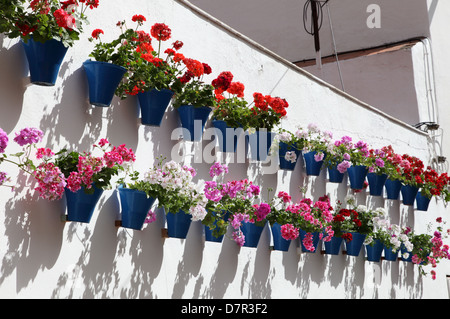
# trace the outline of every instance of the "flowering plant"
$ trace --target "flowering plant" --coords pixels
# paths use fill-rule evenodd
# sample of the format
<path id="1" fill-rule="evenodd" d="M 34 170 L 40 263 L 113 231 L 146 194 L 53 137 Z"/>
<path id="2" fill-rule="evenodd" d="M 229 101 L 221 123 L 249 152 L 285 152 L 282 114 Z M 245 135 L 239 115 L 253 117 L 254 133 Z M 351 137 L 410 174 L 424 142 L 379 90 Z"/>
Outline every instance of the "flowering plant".
<path id="1" fill-rule="evenodd" d="M 354 144 L 351 137 L 347 136 L 343 136 L 340 140 L 336 140 L 333 145 L 330 143 L 327 151 L 327 155 L 325 161 L 328 167 L 332 167 L 336 166 L 339 172 L 343 173 L 352 165 L 356 166 L 359 165 L 369 166 L 368 161 L 369 152 L 367 143 L 360 141 Z"/>
<path id="2" fill-rule="evenodd" d="M 161 58 L 162 54 L 161 43 L 167 41 L 171 38 L 171 29 L 166 25 L 162 23 L 155 23 L 151 28 L 150 34 L 143 32 L 139 32 L 138 40 L 139 44 L 134 53 L 133 60 L 127 63 L 128 74 L 124 76 L 116 91 L 116 95 L 123 99 L 131 95 L 135 95 L 141 92 L 144 92 L 154 88 L 158 90 L 167 89 L 177 92 L 181 91 L 182 84 L 179 78 L 181 65 L 184 55 L 178 51 L 184 44 L 180 41 L 173 42 L 171 48 L 167 48 L 164 52 L 166 54 L 165 59 Z M 154 49 L 151 43 L 153 38 L 158 41 L 158 50 Z M 141 25 L 145 18 L 139 15 L 135 18 Z"/>
<path id="3" fill-rule="evenodd" d="M 7 162 L 16 165 L 20 170 L 33 177 L 39 185 L 35 189 L 39 192 L 39 196 L 45 199 L 52 200 L 61 199 L 66 183 L 64 176 L 59 168 L 49 161 L 54 154 L 49 148 L 37 148 L 36 144 L 42 141 L 43 136 L 43 132 L 36 128 L 25 128 L 15 135 L 14 141 L 22 147 L 22 151 L 14 154 L 6 155 L 5 150 L 9 141 L 7 134 L 0 128 L 0 152 L 2 156 L 0 158 L 0 163 Z M 0 172 L 0 185 L 10 187 L 14 190 L 15 186 L 4 183 L 12 181 L 6 172 Z M 31 158 L 32 150 L 36 149 L 35 157 L 41 162 L 35 164 Z"/>
<path id="4" fill-rule="evenodd" d="M 68 0 L 64 1 L 54 0 L 20 0 L 11 2 L 5 9 L 0 11 L 0 20 L 2 20 L 2 30 L 8 37 L 12 38 L 21 37 L 26 43 L 31 36 L 35 41 L 44 42 L 52 39 L 59 40 L 67 47 L 72 46 L 76 40 L 79 40 L 79 35 L 83 32 L 82 25 L 87 22 L 86 10 L 97 8 L 99 4 L 99 0 Z"/>
<path id="5" fill-rule="evenodd" d="M 203 75 L 212 73 L 211 67 L 207 64 L 191 58 L 183 58 L 182 61 L 185 67 L 184 74 L 179 79 L 183 85 L 180 91 L 177 91 L 173 99 L 172 106 L 176 108 L 182 105 L 191 105 L 195 107 L 200 107 L 204 106 L 214 108 L 216 103 L 213 86 L 204 82 L 203 81 Z"/>
<path id="6" fill-rule="evenodd" d="M 338 201 L 333 218 L 332 223 L 331 221 L 332 228 L 336 237 L 341 237 L 347 241 L 351 241 L 353 237 L 351 233 L 354 232 L 367 235 L 371 235 L 373 231 L 373 218 L 375 217 L 384 216 L 384 210 L 380 209 L 373 211 L 369 210 L 366 206 L 362 205 L 355 206 L 355 199 L 353 195 L 348 195 L 345 199 L 346 202 L 351 208 L 343 208 L 341 202 Z"/>
<path id="7" fill-rule="evenodd" d="M 297 160 L 297 156 L 295 150 L 301 151 L 304 147 L 306 142 L 304 137 L 300 134 L 296 134 L 298 131 L 295 133 L 293 133 L 284 129 L 280 128 L 274 140 L 278 142 L 271 145 L 275 147 L 280 144 L 278 143 L 283 143 L 287 145 L 287 150 L 285 154 L 285 160 L 293 163 Z"/>
<path id="8" fill-rule="evenodd" d="M 159 193 L 158 198 L 159 206 L 165 208 L 166 213 L 178 213 L 180 210 L 187 214 L 191 214 L 193 221 L 203 220 L 206 215 L 206 208 L 207 201 L 205 196 L 197 189 L 197 185 L 192 181 L 196 174 L 195 169 L 186 165 L 182 165 L 172 160 L 151 169 L 145 173 L 144 179 L 147 185 L 160 185 L 160 188 L 156 186 Z"/>
<path id="9" fill-rule="evenodd" d="M 278 97 L 273 97 L 269 95 L 264 95 L 256 91 L 253 95 L 253 107 L 251 107 L 251 112 L 245 115 L 244 122 L 248 123 L 248 127 L 257 130 L 263 128 L 270 132 L 275 126 L 280 124 L 282 119 L 286 116 L 287 112 L 286 109 L 289 105 L 285 99 Z"/>
<path id="10" fill-rule="evenodd" d="M 105 32 L 101 29 L 94 29 L 89 37 L 89 41 L 93 42 L 96 41 L 94 48 L 89 56 L 95 59 L 95 61 L 111 63 L 127 68 L 135 59 L 135 54 L 147 52 L 152 49 L 150 43 L 150 35 L 139 29 L 147 19 L 141 15 L 134 15 L 131 21 L 138 23 L 134 29 L 126 27 L 126 21 L 120 21 L 116 24 L 120 29 L 121 33 L 117 38 L 109 42 L 103 42 L 100 37 Z"/>
<path id="11" fill-rule="evenodd" d="M 100 156 L 95 156 L 92 152 L 88 151 L 83 152 L 71 151 L 64 149 L 57 153 L 54 162 L 64 175 L 67 182 L 67 188 L 74 193 L 83 188 L 86 193 L 94 193 L 94 186 L 103 189 L 111 188 L 111 178 L 119 173 L 119 171 L 124 170 L 124 166 L 135 161 L 135 156 L 132 149 L 127 149 L 125 143 L 117 147 L 112 145 L 107 139 L 101 139 L 98 144 L 93 144 L 93 150 L 98 149 L 102 152 Z"/>
<path id="12" fill-rule="evenodd" d="M 298 203 L 290 204 L 285 210 L 295 215 L 296 217 L 292 226 L 300 229 L 306 232 L 306 235 L 302 242 L 306 249 L 310 251 L 315 251 L 312 240 L 312 233 L 319 232 L 319 238 L 326 242 L 331 240 L 334 233 L 330 224 L 333 218 L 332 211 L 333 209 L 327 196 L 322 196 L 315 202 L 308 198 L 304 198 Z M 327 234 L 324 238 L 324 233 Z"/>
<path id="13" fill-rule="evenodd" d="M 401 162 L 399 163 L 399 167 L 400 181 L 404 184 L 417 187 L 419 188 L 423 183 L 422 177 L 424 165 L 422 161 L 418 158 L 407 154 L 403 154 Z"/>
<path id="14" fill-rule="evenodd" d="M 299 127 L 296 132 L 296 136 L 304 138 L 304 145 L 303 152 L 316 152 L 314 157 L 316 161 L 320 161 L 324 159 L 326 152 L 329 148 L 332 137 L 332 133 L 328 131 L 323 131 L 314 123 L 309 123 L 306 129 Z"/>
<path id="15" fill-rule="evenodd" d="M 450 182 L 450 179 L 447 173 L 438 174 L 435 170 L 428 166 L 423 172 L 421 176 L 422 184 L 420 184 L 420 193 L 430 199 L 433 195 L 438 196 L 443 195 L 444 200 L 448 201 L 449 193 L 448 186 Z"/>
<path id="16" fill-rule="evenodd" d="M 251 111 L 247 106 L 247 102 L 244 98 L 245 85 L 240 82 L 232 82 L 234 75 L 228 71 L 223 71 L 212 82 L 216 99 L 216 107 L 213 111 L 213 119 L 225 121 L 228 126 L 234 128 L 241 127 L 245 130 L 248 129 L 248 125 L 245 120 L 249 115 Z"/>
<path id="17" fill-rule="evenodd" d="M 213 235 L 217 237 L 226 233 L 228 225 L 231 225 L 234 230 L 232 236 L 238 245 L 243 246 L 245 242 L 245 237 L 240 228 L 242 222 L 257 222 L 262 221 L 270 210 L 268 212 L 266 206 L 255 207 L 253 203 L 260 193 L 260 187 L 245 179 L 243 180 L 236 180 L 225 182 L 220 182 L 213 180 L 205 182 L 204 190 L 204 194 L 208 201 L 207 206 L 208 213 L 202 223 L 213 229 Z M 214 163 L 210 169 L 210 175 L 212 178 L 217 177 L 223 177 L 228 171 L 228 167 L 219 163 Z"/>

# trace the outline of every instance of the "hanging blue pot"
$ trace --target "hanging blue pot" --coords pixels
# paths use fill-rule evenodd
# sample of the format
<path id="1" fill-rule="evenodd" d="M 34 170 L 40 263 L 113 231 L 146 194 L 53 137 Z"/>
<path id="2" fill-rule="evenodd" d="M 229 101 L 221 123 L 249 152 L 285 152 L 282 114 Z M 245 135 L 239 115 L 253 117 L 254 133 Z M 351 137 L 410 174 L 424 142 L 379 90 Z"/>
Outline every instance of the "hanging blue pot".
<path id="1" fill-rule="evenodd" d="M 283 142 L 279 142 L 279 163 L 280 169 L 289 170 L 293 171 L 294 170 L 300 155 L 301 155 L 301 150 L 294 147 L 289 146 L 288 144 Z M 296 161 L 292 163 L 292 162 L 285 159 L 286 152 L 289 152 L 292 151 L 296 154 Z"/>
<path id="2" fill-rule="evenodd" d="M 160 126 L 166 110 L 173 96 L 174 92 L 168 89 L 156 90 L 158 89 L 152 89 L 142 93 L 138 93 L 137 98 L 138 98 L 141 114 L 141 122 L 143 125 L 154 126 Z"/>
<path id="3" fill-rule="evenodd" d="M 94 186 L 94 194 L 87 194 L 84 187 L 77 191 L 78 192 L 73 192 L 66 188 L 65 191 L 67 207 L 67 220 L 75 222 L 89 223 L 90 221 L 98 201 L 101 196 L 103 192 L 103 189 Z"/>
<path id="4" fill-rule="evenodd" d="M 384 186 L 387 179 L 387 175 L 385 174 L 368 173 L 367 176 L 369 187 L 370 195 L 375 196 L 381 196 L 383 191 Z"/>
<path id="5" fill-rule="evenodd" d="M 341 237 L 332 236 L 330 241 L 324 241 L 325 251 L 326 254 L 337 255 L 338 255 L 341 250 L 341 246 L 343 241 L 343 238 Z"/>
<path id="6" fill-rule="evenodd" d="M 400 181 L 398 180 L 392 180 L 388 178 L 387 179 L 385 182 L 385 187 L 386 191 L 387 199 L 396 200 L 400 199 L 399 198 L 400 192 L 402 185 Z"/>
<path id="7" fill-rule="evenodd" d="M 215 230 L 211 230 L 208 226 L 205 225 L 204 227 L 205 233 L 205 239 L 206 241 L 217 242 L 222 242 L 224 235 L 219 236 L 217 237 L 213 235 L 213 231 Z M 227 221 L 229 217 L 229 212 L 226 212 L 223 217 L 224 221 Z M 214 224 L 215 226 L 217 223 L 217 221 L 215 221 Z"/>
<path id="8" fill-rule="evenodd" d="M 423 211 L 427 211 L 430 203 L 431 199 L 426 196 L 422 195 L 421 192 L 418 192 L 416 196 L 416 206 L 417 210 Z"/>
<path id="9" fill-rule="evenodd" d="M 409 185 L 402 185 L 401 190 L 402 197 L 402 201 L 404 205 L 413 205 L 417 194 L 419 189 L 417 187 Z"/>
<path id="10" fill-rule="evenodd" d="M 319 161 L 316 161 L 314 157 L 316 153 L 316 151 L 310 151 L 312 152 L 303 153 L 306 168 L 306 172 L 308 176 L 319 176 L 320 174 L 323 163 L 323 160 Z"/>
<path id="11" fill-rule="evenodd" d="M 250 159 L 258 161 L 265 161 L 269 153 L 269 150 L 272 144 L 274 138 L 276 134 L 274 133 L 263 130 L 258 130 L 253 133 L 248 134 L 247 139 L 250 149 Z"/>
<path id="12" fill-rule="evenodd" d="M 191 222 L 191 215 L 181 210 L 176 213 L 170 212 L 166 214 L 167 228 L 168 232 L 168 236 L 172 238 L 180 238 L 184 239 L 187 236 Z"/>
<path id="13" fill-rule="evenodd" d="M 200 141 L 202 137 L 205 125 L 212 108 L 203 106 L 201 107 L 195 107 L 191 105 L 182 105 L 177 108 L 182 128 L 187 129 L 188 133 L 183 130 L 183 136 L 185 140 L 194 141 Z"/>
<path id="14" fill-rule="evenodd" d="M 353 189 L 359 190 L 363 188 L 365 179 L 368 172 L 368 168 L 366 166 L 362 165 L 351 165 L 347 170 L 350 182 L 350 187 Z"/>
<path id="15" fill-rule="evenodd" d="M 303 243 L 303 241 L 308 233 L 308 232 L 305 231 L 301 229 L 299 231 L 299 236 L 300 240 L 301 248 L 303 252 L 314 253 L 317 251 L 318 244 L 320 239 L 319 234 L 319 232 L 312 232 L 311 234 L 313 235 L 312 240 L 312 245 L 314 248 L 314 250 L 308 250 L 306 246 Z"/>
<path id="16" fill-rule="evenodd" d="M 271 228 L 273 241 L 274 246 L 274 250 L 287 251 L 288 251 L 292 240 L 287 240 L 282 237 L 281 232 L 281 226 L 280 224 L 275 222 L 272 226 Z"/>
<path id="17" fill-rule="evenodd" d="M 373 245 L 365 245 L 366 249 L 366 253 L 367 259 L 368 261 L 379 262 L 381 259 L 381 257 L 384 247 L 383 243 L 378 239 L 375 239 L 372 244 Z"/>
<path id="18" fill-rule="evenodd" d="M 254 223 L 248 222 L 242 222 L 242 224 L 240 228 L 245 237 L 245 241 L 244 246 L 247 247 L 257 247 L 259 241 L 263 230 L 265 225 L 261 226 Z"/>
<path id="19" fill-rule="evenodd" d="M 237 146 L 238 141 L 239 137 L 243 131 L 242 128 L 234 128 L 227 125 L 225 121 L 221 120 L 213 120 L 212 123 L 213 127 L 220 132 L 217 136 L 219 145 L 219 149 L 223 152 L 236 152 Z"/>
<path id="20" fill-rule="evenodd" d="M 64 46 L 62 42 L 54 39 L 43 42 L 45 43 L 35 41 L 31 38 L 26 42 L 22 41 L 25 52 L 28 62 L 30 73 L 30 79 L 31 83 L 44 86 L 54 86 L 58 76 L 59 70 L 68 48 Z"/>
<path id="21" fill-rule="evenodd" d="M 329 182 L 336 183 L 340 183 L 342 182 L 344 177 L 344 173 L 339 172 L 338 168 L 337 170 L 337 165 L 332 166 L 334 167 L 328 167 L 329 178 Z"/>
<path id="22" fill-rule="evenodd" d="M 88 80 L 89 92 L 89 100 L 91 105 L 102 107 L 106 107 L 110 106 L 116 90 L 121 80 L 127 69 L 121 66 L 117 65 L 111 63 L 87 60 L 83 64 L 84 69 Z"/>
<path id="23" fill-rule="evenodd" d="M 398 250 L 394 252 L 393 253 L 392 248 L 389 248 L 385 246 L 384 249 L 384 256 L 385 260 L 392 261 L 397 261 L 398 259 Z"/>
<path id="24" fill-rule="evenodd" d="M 121 208 L 122 223 L 121 226 L 123 227 L 137 230 L 141 230 L 143 226 L 148 213 L 151 207 L 156 199 L 152 197 L 147 197 L 147 194 L 145 192 L 137 190 L 119 187 L 119 193 Z"/>
<path id="25" fill-rule="evenodd" d="M 412 262 L 412 256 L 413 256 L 412 252 L 407 251 L 407 250 L 404 244 L 401 244 L 400 250 L 401 256 L 401 260 L 404 261 L 408 262 Z M 404 254 L 407 253 L 408 253 L 408 258 L 404 258 Z"/>
<path id="26" fill-rule="evenodd" d="M 364 234 L 359 233 L 355 232 L 350 232 L 352 235 L 352 240 L 350 241 L 345 241 L 346 247 L 347 255 L 354 256 L 358 256 L 360 252 L 364 242 L 366 235 Z"/>

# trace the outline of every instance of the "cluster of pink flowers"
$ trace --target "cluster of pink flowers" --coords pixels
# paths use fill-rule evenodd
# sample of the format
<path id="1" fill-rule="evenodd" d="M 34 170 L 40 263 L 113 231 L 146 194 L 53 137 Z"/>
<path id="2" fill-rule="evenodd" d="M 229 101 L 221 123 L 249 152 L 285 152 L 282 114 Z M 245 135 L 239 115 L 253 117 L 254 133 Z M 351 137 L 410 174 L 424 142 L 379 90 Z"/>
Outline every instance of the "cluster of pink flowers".
<path id="1" fill-rule="evenodd" d="M 0 153 L 4 153 L 9 141 L 7 134 L 0 128 Z"/>
<path id="2" fill-rule="evenodd" d="M 240 246 L 242 247 L 244 245 L 245 241 L 245 236 L 241 230 L 240 227 L 243 222 L 251 222 L 250 217 L 248 214 L 242 213 L 236 213 L 238 214 L 233 214 L 230 219 L 230 224 L 234 229 L 232 236 L 233 240 Z"/>
<path id="3" fill-rule="evenodd" d="M 18 133 L 16 133 L 16 137 L 13 140 L 21 146 L 24 146 L 30 144 L 35 144 L 41 142 L 43 137 L 43 132 L 40 130 L 36 128 L 24 128 Z"/>
<path id="4" fill-rule="evenodd" d="M 228 173 L 228 166 L 223 164 L 218 163 L 220 162 L 215 162 L 210 168 L 210 177 L 212 178 L 216 176 L 219 176 L 224 173 Z"/>
<path id="5" fill-rule="evenodd" d="M 39 165 L 33 173 L 34 176 L 38 183 L 36 189 L 39 193 L 39 197 L 49 200 L 56 200 L 61 198 L 64 192 L 65 187 L 67 184 L 63 174 L 59 168 L 52 163 L 48 162 L 44 162 Z"/>
<path id="6" fill-rule="evenodd" d="M 299 235 L 299 229 L 294 226 L 293 225 L 288 223 L 281 226 L 281 235 L 284 239 L 289 240 L 295 240 Z"/>

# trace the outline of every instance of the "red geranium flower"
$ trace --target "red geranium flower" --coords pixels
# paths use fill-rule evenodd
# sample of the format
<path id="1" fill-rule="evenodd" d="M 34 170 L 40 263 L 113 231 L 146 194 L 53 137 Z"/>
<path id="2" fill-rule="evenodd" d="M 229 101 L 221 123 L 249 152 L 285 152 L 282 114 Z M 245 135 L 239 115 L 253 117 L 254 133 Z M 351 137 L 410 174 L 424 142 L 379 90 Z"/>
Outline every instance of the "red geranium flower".
<path id="1" fill-rule="evenodd" d="M 151 35 L 155 38 L 162 41 L 166 41 L 166 40 L 170 39 L 171 35 L 171 30 L 166 24 L 162 23 L 156 23 L 152 26 L 151 31 Z"/>
<path id="2" fill-rule="evenodd" d="M 194 76 L 199 77 L 202 75 L 203 75 L 204 69 L 203 64 L 200 62 L 194 59 L 189 58 L 185 58 L 184 60 L 183 58 L 183 62 L 186 66 L 188 70 L 192 72 Z"/>
<path id="3" fill-rule="evenodd" d="M 98 38 L 100 34 L 104 34 L 103 30 L 99 29 L 95 29 L 94 31 L 93 29 L 92 36 L 94 39 L 98 39 Z"/>
<path id="4" fill-rule="evenodd" d="M 133 16 L 132 19 L 133 22 L 144 23 L 142 22 L 146 21 L 146 19 L 143 15 L 139 15 L 137 14 Z"/>

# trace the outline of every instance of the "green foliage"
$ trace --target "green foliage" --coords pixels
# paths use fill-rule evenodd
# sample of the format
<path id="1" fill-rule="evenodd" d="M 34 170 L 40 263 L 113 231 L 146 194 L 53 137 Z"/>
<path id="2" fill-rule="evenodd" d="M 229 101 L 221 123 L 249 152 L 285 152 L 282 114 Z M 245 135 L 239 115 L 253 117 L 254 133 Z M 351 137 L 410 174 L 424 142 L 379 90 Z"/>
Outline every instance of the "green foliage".
<path id="1" fill-rule="evenodd" d="M 235 96 L 221 100 L 217 103 L 217 107 L 213 111 L 213 117 L 217 120 L 221 120 L 225 121 L 228 126 L 235 128 L 241 127 L 246 130 L 250 127 L 247 120 L 251 115 L 251 110 L 247 106 L 248 102 L 241 98 Z"/>
<path id="2" fill-rule="evenodd" d="M 182 105 L 191 105 L 195 107 L 200 107 L 204 106 L 213 108 L 216 104 L 216 101 L 214 92 L 214 88 L 211 84 L 206 84 L 200 81 L 191 81 L 184 85 L 182 89 L 177 93 L 175 95 L 173 99 L 172 105 L 176 108 Z"/>

